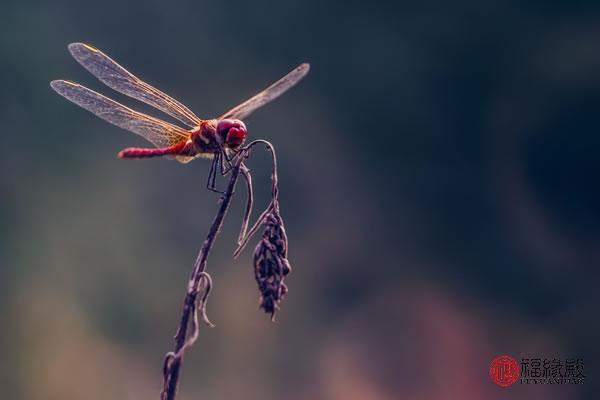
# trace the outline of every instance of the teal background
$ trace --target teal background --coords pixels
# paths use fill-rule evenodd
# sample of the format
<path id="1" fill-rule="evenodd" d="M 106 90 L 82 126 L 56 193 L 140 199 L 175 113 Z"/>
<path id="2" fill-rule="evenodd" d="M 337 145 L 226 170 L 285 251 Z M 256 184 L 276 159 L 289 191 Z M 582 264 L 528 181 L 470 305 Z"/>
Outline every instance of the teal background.
<path id="1" fill-rule="evenodd" d="M 142 78 L 185 103 L 201 117 L 214 117 L 260 90 L 303 61 L 312 63 L 310 75 L 297 87 L 247 120 L 250 138 L 266 138 L 276 145 L 280 161 L 281 207 L 288 231 L 293 272 L 287 281 L 290 291 L 274 324 L 259 309 L 249 250 L 232 260 L 244 197 L 237 197 L 207 266 L 215 282 L 207 312 L 217 328 L 204 328 L 185 361 L 179 399 L 586 399 L 598 392 L 598 277 L 600 233 L 600 131 L 600 6 L 592 2 L 523 2 L 511 0 L 441 2 L 227 1 L 3 1 L 0 8 L 0 349 L 0 383 L 3 398 L 35 400 L 159 398 L 163 355 L 171 349 L 188 275 L 217 206 L 217 197 L 204 189 L 208 165 L 203 159 L 184 166 L 168 160 L 126 161 L 115 158 L 121 148 L 146 144 L 140 137 L 116 128 L 69 103 L 49 89 L 49 80 L 63 78 L 77 81 L 142 111 L 153 111 L 104 87 L 70 57 L 66 45 L 77 40 L 94 44 Z M 493 384 L 488 375 L 489 362 L 500 353 L 517 357 L 584 358 L 587 378 L 585 385 L 515 385 L 505 390 Z M 269 157 L 256 151 L 251 162 L 259 206 L 268 202 Z"/>

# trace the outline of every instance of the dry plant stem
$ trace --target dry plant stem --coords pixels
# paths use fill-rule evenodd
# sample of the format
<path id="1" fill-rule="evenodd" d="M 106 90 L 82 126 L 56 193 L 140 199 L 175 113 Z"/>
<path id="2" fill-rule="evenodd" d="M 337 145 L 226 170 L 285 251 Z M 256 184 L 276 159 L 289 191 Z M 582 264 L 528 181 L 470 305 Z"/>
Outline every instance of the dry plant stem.
<path id="1" fill-rule="evenodd" d="M 259 307 L 269 314 L 273 320 L 288 289 L 284 282 L 285 278 L 292 270 L 287 256 L 288 250 L 288 240 L 279 208 L 278 191 L 277 160 L 274 147 L 268 141 L 258 140 L 247 145 L 246 149 L 250 150 L 254 145 L 261 143 L 266 145 L 271 154 L 272 159 L 271 192 L 271 200 L 268 206 L 258 218 L 254 225 L 248 231 L 248 225 L 252 205 L 251 178 L 248 171 L 243 170 L 245 179 L 249 187 L 247 207 L 238 241 L 238 247 L 234 253 L 234 257 L 240 254 L 250 239 L 259 229 L 263 228 L 262 238 L 255 247 L 253 258 L 255 277 L 260 294 Z"/>
<path id="2" fill-rule="evenodd" d="M 241 173 L 245 179 L 247 191 L 247 198 L 245 210 L 241 228 L 238 238 L 237 244 L 240 245 L 244 239 L 246 235 L 253 205 L 253 193 L 252 178 L 249 169 L 243 163 L 241 166 Z"/>
<path id="3" fill-rule="evenodd" d="M 262 225 L 267 217 L 274 209 L 278 208 L 278 186 L 277 163 L 277 159 L 275 150 L 272 144 L 265 140 L 260 139 L 252 142 L 244 148 L 250 151 L 252 147 L 258 144 L 262 144 L 266 145 L 272 157 L 271 194 L 271 201 L 268 206 L 258 218 L 254 225 L 248 231 L 248 224 L 250 217 L 250 211 L 252 207 L 253 198 L 251 177 L 248 169 L 243 165 L 243 170 L 244 176 L 248 185 L 248 197 L 247 212 L 244 217 L 244 220 L 238 241 L 238 247 L 234 252 L 234 258 L 237 258 L 252 237 Z"/>
<path id="4" fill-rule="evenodd" d="M 174 400 L 176 395 L 180 369 L 185 350 L 194 342 L 197 336 L 198 325 L 197 318 L 198 299 L 201 283 L 205 281 L 205 295 L 201 302 L 201 310 L 203 319 L 208 323 L 203 307 L 210 287 L 210 278 L 205 271 L 208 256 L 215 239 L 219 232 L 231 201 L 240 172 L 243 167 L 246 172 L 243 162 L 247 156 L 247 152 L 242 150 L 234 162 L 226 191 L 221 197 L 219 209 L 210 228 L 206 239 L 203 243 L 198 255 L 189 281 L 186 295 L 184 300 L 183 309 L 178 329 L 175 338 L 175 351 L 166 355 L 164 370 L 164 385 L 161 395 L 161 400 Z M 191 337 L 187 339 L 188 327 L 192 318 L 192 330 Z"/>
<path id="5" fill-rule="evenodd" d="M 232 161 L 233 163 L 228 171 L 229 181 L 226 190 L 221 196 L 219 209 L 210 228 L 206 239 L 203 243 L 196 260 L 189 280 L 181 317 L 177 332 L 175 336 L 175 350 L 166 354 L 163 369 L 164 379 L 161 400 L 175 400 L 181 366 L 185 351 L 194 344 L 198 336 L 199 327 L 198 316 L 200 310 L 202 320 L 208 325 L 212 326 L 206 315 L 205 307 L 207 298 L 212 286 L 210 275 L 205 270 L 208 256 L 216 237 L 219 233 L 225 216 L 229 207 L 237 181 L 240 175 L 245 179 L 247 191 L 247 198 L 242 225 L 238 239 L 238 247 L 234 254 L 234 258 L 240 253 L 260 227 L 266 224 L 279 229 L 279 242 L 272 244 L 267 239 L 262 239 L 263 246 L 258 245 L 259 250 L 268 245 L 268 251 L 277 251 L 276 247 L 283 246 L 277 259 L 279 273 L 276 283 L 280 289 L 275 291 L 276 295 L 272 295 L 273 289 L 269 287 L 262 289 L 269 292 L 262 293 L 261 299 L 265 298 L 265 293 L 269 294 L 270 302 L 275 304 L 274 308 L 261 307 L 270 312 L 273 319 L 280 300 L 287 290 L 282 278 L 289 273 L 290 269 L 286 256 L 287 252 L 287 240 L 279 212 L 278 195 L 277 162 L 274 148 L 270 142 L 263 140 L 257 140 L 252 142 L 239 151 Z M 249 170 L 243 162 L 248 158 L 251 148 L 258 144 L 265 144 L 272 155 L 272 199 L 266 210 L 260 215 L 254 225 L 248 229 L 253 203 L 253 197 L 252 178 Z M 190 325 L 192 330 L 187 333 Z M 202 287 L 204 292 L 201 297 Z"/>

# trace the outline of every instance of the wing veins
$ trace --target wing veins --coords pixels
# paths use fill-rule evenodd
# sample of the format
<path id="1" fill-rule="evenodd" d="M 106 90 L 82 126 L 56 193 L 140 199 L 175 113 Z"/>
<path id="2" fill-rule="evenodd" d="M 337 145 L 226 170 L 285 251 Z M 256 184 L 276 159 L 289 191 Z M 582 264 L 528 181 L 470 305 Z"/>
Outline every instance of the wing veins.
<path id="1" fill-rule="evenodd" d="M 73 43 L 69 45 L 69 50 L 74 58 L 86 69 L 103 83 L 113 89 L 121 93 L 150 105 L 162 111 L 189 126 L 194 127 L 199 125 L 201 121 L 191 110 L 181 103 L 170 96 L 138 78 L 101 51 L 89 45 L 81 43 Z"/>
<path id="2" fill-rule="evenodd" d="M 306 63 L 303 63 L 283 77 L 264 90 L 225 113 L 219 119 L 229 118 L 242 120 L 246 118 L 256 110 L 261 107 L 269 103 L 284 93 L 299 82 L 309 71 L 310 65 Z"/>
<path id="3" fill-rule="evenodd" d="M 103 95 L 76 83 L 63 80 L 56 80 L 51 82 L 51 86 L 55 91 L 68 100 L 89 111 L 97 116 L 114 125 L 140 135 L 158 147 L 165 147 L 173 145 L 189 138 L 189 132 L 179 127 L 156 118 L 131 109 Z"/>

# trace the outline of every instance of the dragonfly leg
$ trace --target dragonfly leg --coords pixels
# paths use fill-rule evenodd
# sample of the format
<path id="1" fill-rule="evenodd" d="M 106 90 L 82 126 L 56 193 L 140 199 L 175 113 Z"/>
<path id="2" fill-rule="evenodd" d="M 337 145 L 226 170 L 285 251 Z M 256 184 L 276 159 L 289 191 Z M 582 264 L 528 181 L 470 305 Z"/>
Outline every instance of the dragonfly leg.
<path id="1" fill-rule="evenodd" d="M 211 164 L 208 176 L 207 187 L 207 189 L 212 190 L 215 188 L 215 165 L 218 159 L 214 158 L 211 160 Z"/>
<path id="2" fill-rule="evenodd" d="M 221 159 L 220 168 L 220 172 L 222 176 L 224 176 L 229 173 L 229 172 L 233 167 L 232 162 L 231 162 L 237 155 L 237 153 L 233 154 L 231 158 L 228 157 L 227 154 L 226 150 L 221 145 L 220 147 Z M 227 167 L 225 166 L 225 162 L 227 163 Z"/>
<path id="3" fill-rule="evenodd" d="M 212 160 L 211 165 L 209 172 L 207 184 L 207 189 L 211 191 L 217 193 L 222 194 L 225 192 L 219 191 L 216 187 L 216 180 L 217 170 L 220 163 L 220 157 L 219 153 L 216 153 Z"/>

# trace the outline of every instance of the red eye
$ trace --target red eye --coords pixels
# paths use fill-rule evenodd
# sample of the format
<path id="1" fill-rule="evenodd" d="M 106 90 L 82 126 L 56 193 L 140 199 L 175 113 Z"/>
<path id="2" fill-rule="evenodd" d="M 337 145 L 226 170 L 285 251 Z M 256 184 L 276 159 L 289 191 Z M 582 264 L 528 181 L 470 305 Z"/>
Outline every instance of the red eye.
<path id="1" fill-rule="evenodd" d="M 241 127 L 237 128 L 231 128 L 228 133 L 225 143 L 230 148 L 236 148 L 240 146 L 244 141 L 247 135 L 245 127 Z"/>
<path id="2" fill-rule="evenodd" d="M 247 132 L 245 124 L 241 120 L 225 119 L 220 121 L 217 126 L 217 132 L 222 138 L 227 147 L 231 148 L 235 148 L 240 146 L 244 141 L 247 135 Z"/>

